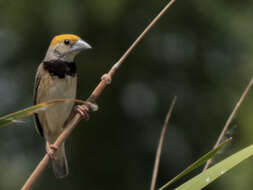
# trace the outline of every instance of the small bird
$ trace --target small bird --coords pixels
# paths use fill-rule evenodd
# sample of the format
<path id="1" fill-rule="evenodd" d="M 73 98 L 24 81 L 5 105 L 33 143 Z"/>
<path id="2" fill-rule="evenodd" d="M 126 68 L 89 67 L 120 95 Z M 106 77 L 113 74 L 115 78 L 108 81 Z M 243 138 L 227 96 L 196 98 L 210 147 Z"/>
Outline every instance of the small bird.
<path id="1" fill-rule="evenodd" d="M 34 104 L 37 104 L 54 99 L 72 98 L 76 98 L 77 80 L 77 68 L 74 59 L 77 54 L 83 50 L 90 49 L 90 45 L 79 37 L 71 34 L 56 35 L 51 42 L 46 54 L 42 62 L 39 66 L 36 75 L 34 89 Z M 35 114 L 34 117 L 35 125 L 40 135 L 45 137 L 46 143 L 46 151 L 51 159 L 54 173 L 57 178 L 65 178 L 68 174 L 68 166 L 63 143 L 60 147 L 55 147 L 53 144 L 64 129 L 66 122 L 72 114 L 74 104 L 70 102 L 67 103 L 61 103 L 51 106 L 47 110 Z M 87 116 L 89 108 L 80 106 L 76 110 L 83 116 Z"/>

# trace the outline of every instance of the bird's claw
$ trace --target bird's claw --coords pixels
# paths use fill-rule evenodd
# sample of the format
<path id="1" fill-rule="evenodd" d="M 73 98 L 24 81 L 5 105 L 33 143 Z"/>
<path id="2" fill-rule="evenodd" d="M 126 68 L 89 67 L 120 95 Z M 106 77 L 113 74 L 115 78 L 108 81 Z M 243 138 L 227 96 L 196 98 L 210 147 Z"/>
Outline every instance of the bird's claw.
<path id="1" fill-rule="evenodd" d="M 98 110 L 98 106 L 95 104 L 87 101 L 86 103 L 82 105 L 78 105 L 75 107 L 75 111 L 80 114 L 83 118 L 83 119 L 88 120 L 89 120 L 90 117 L 88 112 L 90 111 L 94 111 L 93 112 Z"/>
<path id="2" fill-rule="evenodd" d="M 50 159 L 55 160 L 56 160 L 55 152 L 58 150 L 58 146 L 57 146 L 53 144 L 46 143 L 46 151 Z"/>
<path id="3" fill-rule="evenodd" d="M 88 121 L 90 116 L 89 115 L 88 110 L 89 112 L 89 108 L 85 105 L 77 105 L 75 108 L 76 112 L 80 114 L 83 118 L 84 119 Z"/>

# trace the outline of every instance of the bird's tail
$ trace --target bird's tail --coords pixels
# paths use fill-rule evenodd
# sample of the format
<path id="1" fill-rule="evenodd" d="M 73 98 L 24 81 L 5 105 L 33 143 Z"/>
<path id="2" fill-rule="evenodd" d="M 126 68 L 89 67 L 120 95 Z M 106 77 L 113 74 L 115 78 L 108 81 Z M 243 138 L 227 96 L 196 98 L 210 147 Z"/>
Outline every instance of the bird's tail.
<path id="1" fill-rule="evenodd" d="M 68 165 L 65 153 L 65 148 L 63 143 L 56 152 L 55 155 L 56 159 L 54 160 L 52 160 L 52 165 L 54 173 L 57 179 L 58 178 L 63 178 L 67 176 L 69 172 L 68 169 Z"/>

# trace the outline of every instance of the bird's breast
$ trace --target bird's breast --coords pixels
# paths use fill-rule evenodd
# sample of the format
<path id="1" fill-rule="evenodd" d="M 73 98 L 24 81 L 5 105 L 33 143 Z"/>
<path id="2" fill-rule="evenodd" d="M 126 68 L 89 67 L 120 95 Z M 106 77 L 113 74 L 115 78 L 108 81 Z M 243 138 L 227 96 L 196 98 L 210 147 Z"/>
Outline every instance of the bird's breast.
<path id="1" fill-rule="evenodd" d="M 66 75 L 64 79 L 61 79 L 57 77 L 52 77 L 52 81 L 49 88 L 48 89 L 48 97 L 46 98 L 52 99 L 69 98 L 75 98 L 76 94 L 76 81 L 75 77 L 67 76 Z"/>
<path id="2" fill-rule="evenodd" d="M 53 77 L 47 90 L 47 92 L 43 98 L 44 100 L 42 101 L 46 101 L 50 100 L 55 99 L 76 98 L 76 92 L 77 84 L 76 77 L 67 76 L 63 79 L 57 77 Z M 45 111 L 45 113 L 47 124 L 46 126 L 48 131 L 53 134 L 57 134 L 61 132 L 63 129 L 64 124 L 71 112 L 73 107 L 73 103 L 72 102 L 68 102 L 66 103 L 58 103 L 51 106 Z"/>

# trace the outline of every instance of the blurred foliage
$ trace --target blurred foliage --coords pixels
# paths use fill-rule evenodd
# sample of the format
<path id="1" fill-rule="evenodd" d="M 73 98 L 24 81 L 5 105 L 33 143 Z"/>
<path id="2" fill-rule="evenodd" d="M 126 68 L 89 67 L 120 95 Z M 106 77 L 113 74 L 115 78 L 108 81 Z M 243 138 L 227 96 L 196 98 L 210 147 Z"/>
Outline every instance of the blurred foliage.
<path id="1" fill-rule="evenodd" d="M 155 151 L 163 121 L 173 95 L 178 95 L 177 104 L 168 129 L 160 166 L 157 188 L 165 183 L 206 152 L 212 147 L 233 107 L 253 74 L 253 48 L 252 1 L 246 0 L 242 2 L 233 0 L 207 1 L 177 1 L 128 58 L 113 80 L 112 85 L 108 87 L 98 101 L 100 108 L 99 112 L 93 114 L 89 123 L 81 122 L 67 142 L 67 155 L 70 167 L 70 176 L 64 180 L 56 180 L 49 166 L 36 184 L 33 189 L 148 189 L 150 184 Z M 117 60 L 130 44 L 168 1 L 100 0 L 85 1 L 77 0 L 47 0 L 41 1 L 21 0 L 0 1 L 0 77 L 1 105 L 0 114 L 4 115 L 32 105 L 33 82 L 37 67 L 42 59 L 53 36 L 64 33 L 75 33 L 92 45 L 93 49 L 80 54 L 76 60 L 79 72 L 78 99 L 85 99 L 100 80 L 101 75 Z M 19 189 L 45 153 L 44 140 L 34 131 L 32 119 L 27 119 L 24 124 L 17 124 L 1 129 L 0 136 L 1 155 L 0 160 L 0 189 Z M 216 161 L 252 143 L 253 108 L 253 92 L 250 92 L 230 127 L 233 131 L 233 143 L 225 149 Z M 253 160 L 249 159 L 205 189 L 249 189 L 253 186 L 252 175 Z M 189 179 L 185 177 L 181 182 Z"/>

